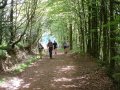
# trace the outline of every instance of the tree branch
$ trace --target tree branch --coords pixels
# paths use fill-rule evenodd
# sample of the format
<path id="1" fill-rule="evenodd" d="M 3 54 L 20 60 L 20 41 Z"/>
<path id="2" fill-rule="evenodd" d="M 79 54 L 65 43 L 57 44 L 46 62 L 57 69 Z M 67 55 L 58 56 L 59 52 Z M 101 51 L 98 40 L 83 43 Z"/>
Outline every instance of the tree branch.
<path id="1" fill-rule="evenodd" d="M 29 25 L 30 20 L 33 18 L 33 14 L 34 14 L 33 12 L 30 18 L 29 18 L 26 26 L 24 31 L 23 32 L 20 36 L 18 40 L 14 42 L 13 41 L 12 47 L 13 47 L 18 43 L 20 42 L 23 36 L 24 36 Z"/>

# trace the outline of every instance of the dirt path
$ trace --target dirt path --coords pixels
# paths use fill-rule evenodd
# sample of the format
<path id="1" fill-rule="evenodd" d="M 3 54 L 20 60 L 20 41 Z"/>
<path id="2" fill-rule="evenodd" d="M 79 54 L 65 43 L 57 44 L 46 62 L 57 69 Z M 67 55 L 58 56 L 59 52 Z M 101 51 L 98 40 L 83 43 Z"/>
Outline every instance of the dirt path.
<path id="1" fill-rule="evenodd" d="M 10 77 L 10 78 L 5 85 L 5 83 L 0 86 L 0 90 L 115 90 L 112 88 L 112 83 L 111 81 L 104 72 L 103 70 L 99 69 L 94 61 L 90 58 L 86 56 L 77 57 L 77 58 L 73 55 L 65 55 L 61 53 L 57 54 L 59 55 L 54 56 L 54 58 L 53 59 L 49 59 L 47 56 L 45 57 L 41 60 L 35 63 L 28 68 L 23 72 L 17 76 Z"/>

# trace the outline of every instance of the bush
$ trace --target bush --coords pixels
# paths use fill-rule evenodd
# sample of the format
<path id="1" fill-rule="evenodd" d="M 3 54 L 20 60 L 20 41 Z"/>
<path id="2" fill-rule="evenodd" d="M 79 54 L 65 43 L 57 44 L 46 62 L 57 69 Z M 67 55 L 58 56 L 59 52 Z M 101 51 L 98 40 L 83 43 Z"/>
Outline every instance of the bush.
<path id="1" fill-rule="evenodd" d="M 38 60 L 36 56 L 34 57 L 29 58 L 29 60 L 22 64 L 20 64 L 17 68 L 16 67 L 14 71 L 17 73 L 24 71 L 27 67 L 33 63 Z"/>
<path id="2" fill-rule="evenodd" d="M 6 59 L 6 55 L 7 51 L 5 50 L 0 50 L 0 58 L 2 59 Z"/>

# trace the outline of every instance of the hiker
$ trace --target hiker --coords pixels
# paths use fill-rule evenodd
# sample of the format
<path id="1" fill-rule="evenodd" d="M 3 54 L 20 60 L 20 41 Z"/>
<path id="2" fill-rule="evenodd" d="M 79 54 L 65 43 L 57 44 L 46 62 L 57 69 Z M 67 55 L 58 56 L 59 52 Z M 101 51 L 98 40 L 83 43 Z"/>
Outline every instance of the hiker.
<path id="1" fill-rule="evenodd" d="M 53 47 L 53 43 L 51 41 L 50 39 L 47 45 L 48 49 L 49 49 L 49 53 L 50 59 L 52 59 L 52 55 Z"/>
<path id="2" fill-rule="evenodd" d="M 39 41 L 38 46 L 40 58 L 41 60 L 42 58 L 42 52 L 44 48 L 40 42 Z"/>
<path id="3" fill-rule="evenodd" d="M 67 54 L 68 52 L 69 45 L 68 42 L 64 41 L 63 45 L 64 49 L 64 54 Z"/>
<path id="4" fill-rule="evenodd" d="M 57 43 L 58 42 L 54 41 L 53 45 L 54 47 L 54 51 L 56 55 L 57 53 Z"/>

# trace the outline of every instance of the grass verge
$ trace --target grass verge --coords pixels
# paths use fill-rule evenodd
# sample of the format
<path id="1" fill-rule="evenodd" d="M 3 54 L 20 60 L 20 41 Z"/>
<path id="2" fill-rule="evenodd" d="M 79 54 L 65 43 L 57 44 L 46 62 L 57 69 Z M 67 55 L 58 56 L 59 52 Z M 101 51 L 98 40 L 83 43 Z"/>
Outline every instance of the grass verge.
<path id="1" fill-rule="evenodd" d="M 34 63 L 34 62 L 39 60 L 37 56 L 34 56 L 32 57 L 27 60 L 26 61 L 26 62 L 18 65 L 13 71 L 14 73 L 18 73 L 22 72 L 33 63 Z"/>

